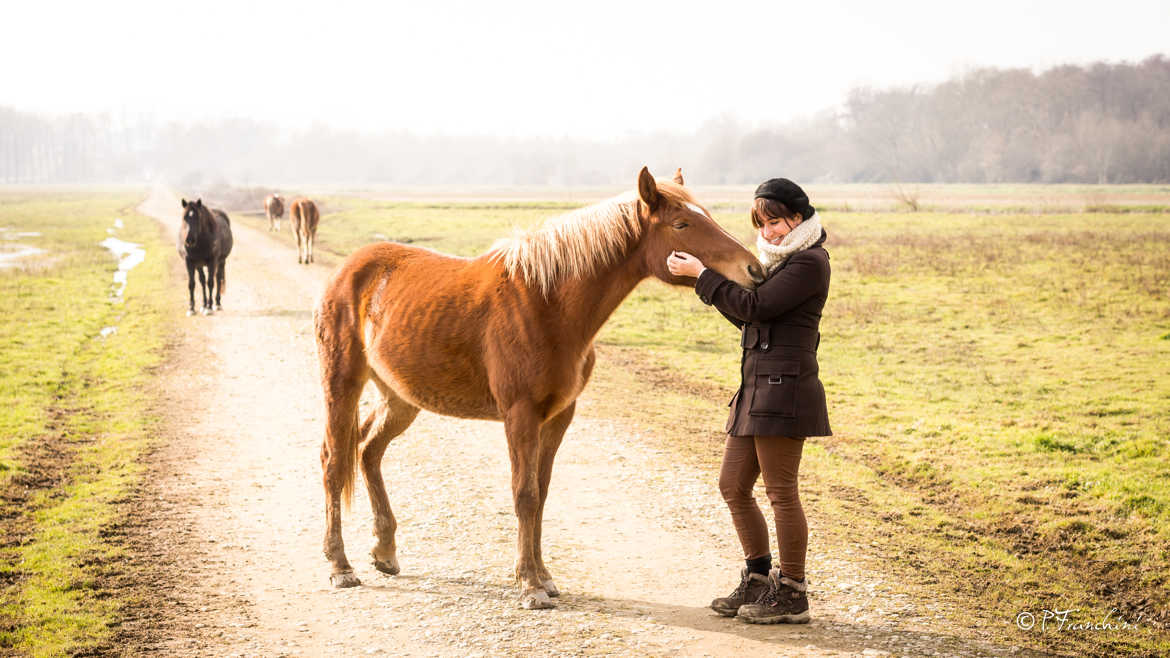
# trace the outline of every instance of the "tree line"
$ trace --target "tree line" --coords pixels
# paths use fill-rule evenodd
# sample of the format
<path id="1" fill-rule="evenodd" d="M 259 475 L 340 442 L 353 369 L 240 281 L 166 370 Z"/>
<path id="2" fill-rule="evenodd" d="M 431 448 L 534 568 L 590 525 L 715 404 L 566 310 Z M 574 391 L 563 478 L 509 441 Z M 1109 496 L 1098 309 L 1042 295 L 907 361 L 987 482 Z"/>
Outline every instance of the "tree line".
<path id="1" fill-rule="evenodd" d="M 752 183 L 778 174 L 806 182 L 981 182 L 1103 183 L 1170 182 L 1170 59 L 1156 54 L 1139 63 L 1095 63 L 1085 66 L 1065 65 L 1038 73 L 1023 69 L 979 69 L 935 85 L 852 90 L 843 105 L 800 120 L 784 122 L 746 122 L 729 115 L 707 121 L 692 133 L 657 133 L 609 139 L 416 135 L 405 128 L 374 135 L 317 124 L 290 132 L 263 121 L 236 118 L 182 123 L 107 114 L 44 115 L 0 107 L 0 183 L 76 183 L 133 182 L 156 178 L 191 185 L 225 182 L 249 184 L 278 182 L 513 185 L 524 184 L 593 185 L 629 183 L 630 173 L 646 163 L 663 174 L 683 165 L 693 180 L 709 183 Z"/>

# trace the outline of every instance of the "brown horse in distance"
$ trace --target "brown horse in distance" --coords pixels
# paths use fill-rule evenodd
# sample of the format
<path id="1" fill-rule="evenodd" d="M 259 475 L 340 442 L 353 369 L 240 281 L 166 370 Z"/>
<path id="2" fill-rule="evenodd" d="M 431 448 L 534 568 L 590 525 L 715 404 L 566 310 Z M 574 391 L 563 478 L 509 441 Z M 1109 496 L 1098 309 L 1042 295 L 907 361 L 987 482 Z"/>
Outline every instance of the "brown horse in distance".
<path id="1" fill-rule="evenodd" d="M 264 204 L 266 215 L 269 222 L 269 232 L 274 231 L 279 232 L 279 222 L 284 213 L 284 206 L 283 199 L 278 195 L 274 193 L 265 198 Z"/>
<path id="2" fill-rule="evenodd" d="M 344 551 L 341 529 L 341 506 L 350 500 L 360 464 L 375 517 L 376 544 L 371 551 L 375 568 L 390 575 L 399 573 L 395 541 L 396 521 L 386 494 L 380 464 L 389 442 L 411 424 L 420 408 L 451 416 L 504 421 L 511 464 L 514 507 L 518 520 L 518 556 L 515 567 L 523 608 L 548 608 L 559 593 L 541 557 L 541 524 L 554 458 L 595 362 L 593 340 L 605 321 L 640 281 L 651 276 L 675 285 L 693 285 L 695 279 L 671 276 L 665 262 L 672 250 L 685 250 L 736 282 L 752 288 L 764 277 L 758 261 L 701 207 L 680 183 L 657 182 L 644 167 L 638 178 L 637 191 L 550 220 L 532 233 L 500 242 L 475 259 L 451 257 L 430 250 L 393 243 L 372 244 L 355 251 L 331 277 L 314 316 L 327 419 L 321 455 L 326 502 L 325 554 L 332 564 L 331 582 L 336 588 L 359 585 Z M 360 422 L 357 403 L 365 385 L 372 378 L 382 398 L 367 418 Z"/>
<path id="3" fill-rule="evenodd" d="M 319 212 L 314 202 L 305 198 L 296 198 L 290 206 L 290 221 L 291 227 L 297 239 L 298 247 L 298 263 L 308 264 L 313 262 L 313 247 L 319 220 Z"/>

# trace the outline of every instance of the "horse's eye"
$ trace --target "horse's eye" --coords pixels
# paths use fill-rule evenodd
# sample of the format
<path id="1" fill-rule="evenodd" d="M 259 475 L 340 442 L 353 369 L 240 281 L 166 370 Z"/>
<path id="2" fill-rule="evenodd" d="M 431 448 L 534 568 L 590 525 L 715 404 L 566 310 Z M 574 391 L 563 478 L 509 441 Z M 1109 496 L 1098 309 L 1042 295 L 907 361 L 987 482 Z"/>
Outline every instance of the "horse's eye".
<path id="1" fill-rule="evenodd" d="M 687 228 L 689 224 L 685 222 L 677 222 L 672 225 L 674 229 L 680 230 L 683 229 Z"/>

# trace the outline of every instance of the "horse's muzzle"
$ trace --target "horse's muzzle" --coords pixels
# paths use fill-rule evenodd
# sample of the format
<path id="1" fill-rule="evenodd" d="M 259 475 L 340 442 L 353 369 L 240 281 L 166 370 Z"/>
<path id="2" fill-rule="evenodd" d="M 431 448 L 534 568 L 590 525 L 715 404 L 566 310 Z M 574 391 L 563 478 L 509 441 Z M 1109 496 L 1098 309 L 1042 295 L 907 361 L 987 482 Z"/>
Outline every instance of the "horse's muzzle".
<path id="1" fill-rule="evenodd" d="M 758 264 L 753 263 L 747 267 L 748 272 L 753 282 L 757 285 L 761 284 L 765 279 L 764 273 L 762 267 Z"/>

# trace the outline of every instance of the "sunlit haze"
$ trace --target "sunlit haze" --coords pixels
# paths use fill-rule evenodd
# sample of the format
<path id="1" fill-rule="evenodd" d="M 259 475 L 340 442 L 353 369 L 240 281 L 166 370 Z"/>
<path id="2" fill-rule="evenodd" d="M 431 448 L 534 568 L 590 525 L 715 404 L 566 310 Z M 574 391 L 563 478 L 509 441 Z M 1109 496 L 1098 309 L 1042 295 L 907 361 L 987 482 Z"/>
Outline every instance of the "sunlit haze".
<path id="1" fill-rule="evenodd" d="M 366 131 L 408 131 L 425 134 L 538 135 L 607 138 L 658 130 L 689 131 L 715 116 L 730 115 L 749 121 L 786 120 L 840 104 L 849 88 L 939 81 L 972 68 L 987 66 L 1040 69 L 1067 62 L 1138 60 L 1167 49 L 1170 4 L 1158 1 L 1101 3 L 1000 1 L 972 3 L 827 1 L 811 3 L 758 2 L 642 3 L 604 1 L 572 4 L 528 1 L 399 3 L 233 2 L 162 3 L 116 0 L 102 3 L 16 3 L 6 8 L 0 104 L 27 111 L 121 113 L 167 119 L 245 117 L 297 128 L 314 122 Z"/>

